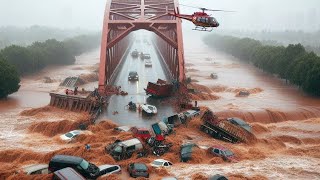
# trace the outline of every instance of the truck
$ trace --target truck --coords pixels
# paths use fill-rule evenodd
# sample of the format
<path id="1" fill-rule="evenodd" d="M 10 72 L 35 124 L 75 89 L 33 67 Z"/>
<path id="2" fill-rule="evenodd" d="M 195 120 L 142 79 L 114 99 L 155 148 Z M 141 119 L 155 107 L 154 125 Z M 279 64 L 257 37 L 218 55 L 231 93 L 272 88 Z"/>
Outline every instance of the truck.
<path id="1" fill-rule="evenodd" d="M 145 90 L 147 95 L 150 95 L 154 97 L 167 97 L 171 96 L 171 95 L 173 91 L 173 84 L 167 83 L 168 82 L 160 79 L 158 79 L 156 83 L 148 82 L 147 88 L 143 90 Z"/>
<path id="2" fill-rule="evenodd" d="M 222 118 L 218 118 L 218 116 L 214 114 L 211 110 L 206 110 L 201 118 L 202 122 L 204 123 L 200 126 L 200 130 L 208 134 L 217 139 L 233 143 L 243 142 L 246 143 L 256 140 L 256 137 L 250 132 L 237 125 L 233 124 L 226 119 Z"/>

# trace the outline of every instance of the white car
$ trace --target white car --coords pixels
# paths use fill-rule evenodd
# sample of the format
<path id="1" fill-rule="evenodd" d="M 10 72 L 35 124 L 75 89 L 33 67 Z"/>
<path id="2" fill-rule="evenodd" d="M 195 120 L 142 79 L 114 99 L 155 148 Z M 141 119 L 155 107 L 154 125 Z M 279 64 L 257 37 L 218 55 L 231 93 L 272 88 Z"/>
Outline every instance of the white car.
<path id="1" fill-rule="evenodd" d="M 72 131 L 71 131 L 67 133 L 60 136 L 60 138 L 64 141 L 70 141 L 72 140 L 80 134 L 81 134 L 84 132 L 80 130 L 74 130 Z"/>
<path id="2" fill-rule="evenodd" d="M 148 67 L 152 67 L 152 61 L 150 60 L 146 60 L 145 62 L 145 66 Z"/>
<path id="3" fill-rule="evenodd" d="M 123 132 L 127 132 L 132 128 L 129 126 L 118 126 L 120 127 L 115 127 L 114 130 L 116 131 Z"/>
<path id="4" fill-rule="evenodd" d="M 151 166 L 157 168 L 162 167 L 166 167 L 164 168 L 172 166 L 173 164 L 169 161 L 162 159 L 158 159 L 154 160 L 151 164 Z"/>
<path id="5" fill-rule="evenodd" d="M 155 106 L 147 104 L 142 105 L 141 107 L 143 111 L 144 112 L 150 115 L 155 114 L 157 114 L 157 108 Z"/>
<path id="6" fill-rule="evenodd" d="M 18 171 L 19 174 L 20 172 L 28 175 L 43 174 L 48 174 L 51 172 L 48 169 L 48 164 L 30 164 L 32 165 L 27 165 L 22 167 L 22 170 Z"/>
<path id="7" fill-rule="evenodd" d="M 116 173 L 119 174 L 121 173 L 121 167 L 118 165 L 110 165 L 107 164 L 99 166 L 100 171 L 100 175 L 102 175 L 99 177 L 102 177 L 112 174 Z"/>

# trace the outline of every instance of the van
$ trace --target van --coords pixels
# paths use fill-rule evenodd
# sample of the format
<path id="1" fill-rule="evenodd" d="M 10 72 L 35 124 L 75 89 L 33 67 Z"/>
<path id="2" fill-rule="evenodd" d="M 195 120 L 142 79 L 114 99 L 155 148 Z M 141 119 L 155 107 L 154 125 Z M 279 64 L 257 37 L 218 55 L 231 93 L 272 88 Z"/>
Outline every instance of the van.
<path id="1" fill-rule="evenodd" d="M 143 149 L 143 146 L 140 140 L 136 138 L 135 138 L 124 141 L 118 141 L 118 140 L 106 147 L 105 146 L 105 151 L 111 155 L 115 160 L 120 160 L 127 159 L 131 157 L 133 153 Z"/>
<path id="2" fill-rule="evenodd" d="M 86 180 L 83 176 L 78 173 L 73 169 L 69 167 L 62 169 L 54 172 L 53 175 L 53 180 Z"/>
<path id="3" fill-rule="evenodd" d="M 86 178 L 90 178 L 94 179 L 98 177 L 100 174 L 100 168 L 95 165 L 91 163 L 80 157 L 64 155 L 56 155 L 50 160 L 49 165 L 49 170 L 52 172 L 54 172 L 68 167 L 72 168 Z"/>

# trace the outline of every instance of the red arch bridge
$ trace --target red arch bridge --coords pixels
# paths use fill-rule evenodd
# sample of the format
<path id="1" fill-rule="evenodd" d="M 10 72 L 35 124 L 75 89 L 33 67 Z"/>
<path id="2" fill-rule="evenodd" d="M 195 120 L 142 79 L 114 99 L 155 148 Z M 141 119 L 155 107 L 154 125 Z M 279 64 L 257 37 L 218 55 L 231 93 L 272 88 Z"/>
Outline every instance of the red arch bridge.
<path id="1" fill-rule="evenodd" d="M 185 81 L 185 75 L 184 58 L 181 20 L 167 15 L 167 11 L 172 11 L 178 7 L 178 0 L 108 0 L 105 11 L 102 36 L 99 73 L 99 92 L 105 92 L 108 85 L 112 85 L 125 58 L 128 53 L 128 49 L 132 45 L 133 39 L 131 32 L 142 29 L 154 32 L 153 43 L 161 58 L 163 67 L 165 67 L 166 71 L 173 81 L 175 80 L 181 83 Z"/>

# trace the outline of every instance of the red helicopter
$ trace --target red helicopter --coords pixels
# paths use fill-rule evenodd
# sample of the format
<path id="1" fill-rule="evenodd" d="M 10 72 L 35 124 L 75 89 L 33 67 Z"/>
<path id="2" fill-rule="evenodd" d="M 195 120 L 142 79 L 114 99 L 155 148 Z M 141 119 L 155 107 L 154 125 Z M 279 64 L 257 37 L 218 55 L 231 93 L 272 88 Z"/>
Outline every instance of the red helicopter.
<path id="1" fill-rule="evenodd" d="M 204 8 L 195 7 L 191 6 L 183 5 L 180 4 L 180 6 L 184 6 L 188 7 L 195 8 L 202 10 L 202 12 L 195 12 L 191 15 L 181 14 L 180 15 L 178 7 L 176 12 L 176 10 L 174 10 L 174 13 L 167 13 L 172 16 L 173 16 L 190 21 L 197 26 L 192 30 L 205 31 L 211 32 L 212 31 L 214 27 L 219 27 L 220 24 L 218 22 L 215 18 L 210 15 L 209 15 L 204 11 L 216 11 L 231 12 L 235 12 L 233 11 L 215 10 Z"/>

